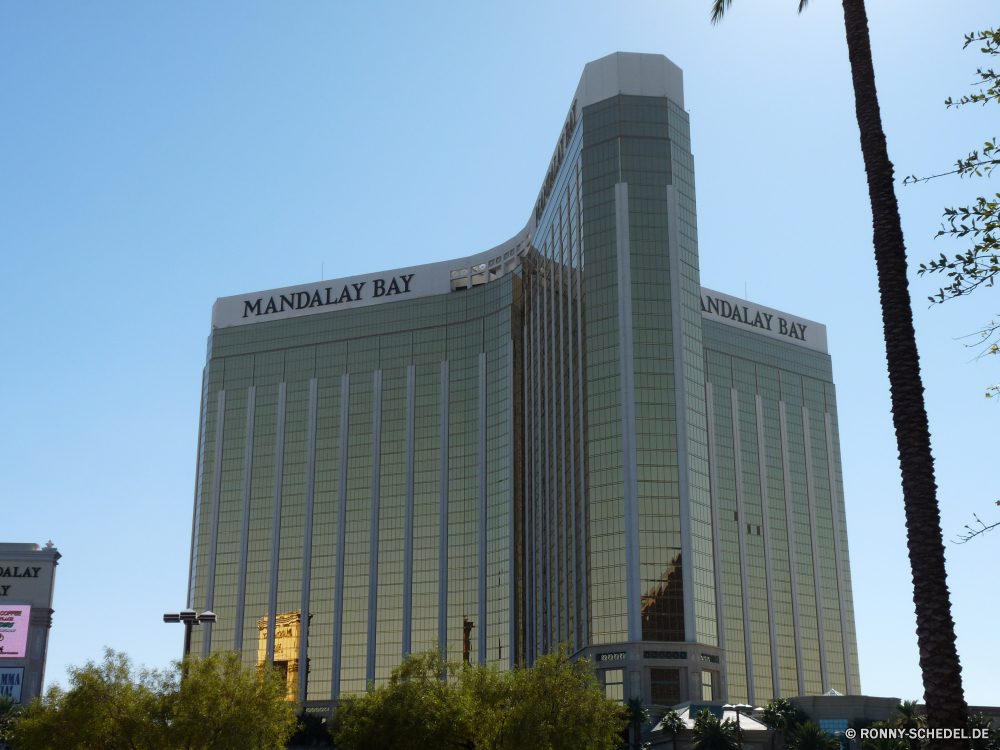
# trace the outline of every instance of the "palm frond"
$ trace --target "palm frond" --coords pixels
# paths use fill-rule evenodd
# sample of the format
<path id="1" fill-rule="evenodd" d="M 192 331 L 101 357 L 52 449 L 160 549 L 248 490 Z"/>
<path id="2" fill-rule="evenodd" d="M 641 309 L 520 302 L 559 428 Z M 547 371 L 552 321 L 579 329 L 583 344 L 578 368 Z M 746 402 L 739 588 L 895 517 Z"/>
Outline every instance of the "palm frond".
<path id="1" fill-rule="evenodd" d="M 714 25 L 721 21 L 727 9 L 731 6 L 732 0 L 714 0 L 711 21 Z"/>
<path id="2" fill-rule="evenodd" d="M 808 3 L 808 0 L 800 0 L 798 7 L 798 13 L 802 13 L 803 11 L 806 7 Z"/>

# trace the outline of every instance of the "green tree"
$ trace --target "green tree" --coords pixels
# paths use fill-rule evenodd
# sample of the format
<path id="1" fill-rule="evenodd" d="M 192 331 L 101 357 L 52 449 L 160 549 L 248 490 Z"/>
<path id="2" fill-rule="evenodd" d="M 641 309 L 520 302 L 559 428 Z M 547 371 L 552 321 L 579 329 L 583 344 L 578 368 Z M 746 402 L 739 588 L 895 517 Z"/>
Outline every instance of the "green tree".
<path id="1" fill-rule="evenodd" d="M 947 276 L 951 281 L 928 300 L 938 303 L 971 293 L 981 287 L 992 287 L 1000 273 L 1000 217 L 1000 192 L 993 197 L 980 197 L 971 206 L 944 208 L 945 224 L 936 236 L 948 236 L 975 240 L 972 249 L 949 260 L 943 253 L 939 259 L 921 265 L 918 273 L 922 275 L 939 273 Z M 910 175 L 905 182 L 921 182 L 947 175 L 989 177 L 1000 164 L 1000 143 L 995 137 L 984 143 L 982 151 L 973 150 L 966 157 L 958 159 L 952 171 L 921 178 Z M 1000 75 L 991 68 L 980 67 L 976 72 L 982 87 L 979 92 L 961 97 L 957 102 L 949 98 L 944 102 L 947 108 L 957 108 L 970 104 L 1000 103 Z M 982 43 L 981 52 L 991 57 L 1000 55 L 1000 28 L 981 31 L 966 35 L 963 49 L 975 43 Z M 991 324 L 990 332 L 996 331 L 998 326 Z M 997 348 L 994 344 L 991 352 L 996 353 Z"/>
<path id="2" fill-rule="evenodd" d="M 944 208 L 945 223 L 935 237 L 948 236 L 954 239 L 971 239 L 973 247 L 949 260 L 943 252 L 938 259 L 920 265 L 919 274 L 942 274 L 948 277 L 949 283 L 928 299 L 934 304 L 970 294 L 977 289 L 993 287 L 1000 272 L 1000 194 L 981 196 L 968 206 Z M 1000 164 L 1000 142 L 995 136 L 984 143 L 982 150 L 972 150 L 966 157 L 957 159 L 954 170 L 921 178 L 911 175 L 905 182 L 923 182 L 947 175 L 957 175 L 961 177 L 989 177 Z M 981 88 L 979 92 L 963 96 L 956 101 L 949 97 L 945 102 L 946 107 L 960 107 L 971 104 L 1000 104 L 1000 75 L 991 68 L 979 67 L 976 72 Z M 976 32 L 966 35 L 963 49 L 975 43 L 981 43 L 980 51 L 989 57 L 1000 56 L 1000 28 Z M 979 338 L 975 346 L 985 346 L 980 355 L 1000 355 L 1000 324 L 993 320 L 971 336 Z M 974 514 L 975 526 L 965 526 L 966 531 L 959 535 L 958 543 L 963 543 L 1000 526 L 1000 521 L 988 525 Z M 988 387 L 985 394 L 987 398 L 1000 395 L 1000 384 Z"/>
<path id="3" fill-rule="evenodd" d="M 498 672 L 495 668 L 478 666 L 467 668 L 460 677 L 470 708 L 477 750 L 499 750 L 503 748 L 516 748 L 520 750 L 574 750 L 585 747 L 591 750 L 615 750 L 619 745 L 622 731 L 626 725 L 626 712 L 618 703 L 606 697 L 597 680 L 592 661 L 585 659 L 570 662 L 565 646 L 557 651 L 540 658 L 529 668 Z M 509 703 L 503 705 L 502 713 L 507 715 L 506 730 L 503 734 L 495 733 L 481 717 L 491 717 L 490 707 L 483 698 L 490 699 L 503 694 Z M 476 673 L 493 673 L 498 687 L 491 693 L 474 692 L 470 688 L 477 678 Z M 509 689 L 500 689 L 505 682 L 510 685 Z"/>
<path id="4" fill-rule="evenodd" d="M 924 400 L 907 275 L 907 258 L 894 184 L 894 168 L 889 158 L 876 88 L 865 0 L 842 0 L 856 111 L 873 219 L 873 242 L 879 286 L 892 411 L 900 463 L 910 565 L 913 579 L 919 658 L 930 726 L 951 728 L 965 723 L 966 709 L 945 568 L 944 551 L 927 414 Z M 712 22 L 720 22 L 733 0 L 713 0 Z M 960 741 L 948 740 L 937 743 L 940 747 L 959 747 Z M 798 0 L 799 13 L 809 0 Z"/>
<path id="5" fill-rule="evenodd" d="M 331 731 L 340 750 L 375 750 L 391 747 L 400 750 L 425 750 L 475 747 L 465 697 L 458 681 L 441 678 L 455 675 L 457 666 L 445 662 L 439 650 L 420 655 L 412 655 L 394 670 L 386 683 L 359 696 L 352 696 L 342 699 L 334 714 Z"/>
<path id="6" fill-rule="evenodd" d="M 735 723 L 730 720 L 721 721 L 706 709 L 696 713 L 694 725 L 693 746 L 694 750 L 735 750 L 737 746 L 737 729 Z"/>
<path id="7" fill-rule="evenodd" d="M 182 680 L 180 663 L 165 671 L 134 669 L 127 655 L 108 650 L 102 663 L 89 662 L 81 668 L 70 668 L 70 689 L 50 688 L 42 699 L 34 701 L 15 724 L 10 742 L 20 750 L 243 750 L 277 750 L 283 747 L 295 724 L 294 705 L 285 701 L 285 682 L 276 671 L 243 668 L 237 654 L 218 653 L 204 659 L 191 659 L 185 662 L 190 674 Z"/>
<path id="8" fill-rule="evenodd" d="M 771 744 L 772 750 L 775 746 L 779 735 L 784 739 L 785 733 L 808 720 L 805 713 L 799 708 L 786 699 L 781 698 L 772 701 L 765 706 L 761 714 L 761 721 L 773 730 L 771 738 Z"/>
<path id="9" fill-rule="evenodd" d="M 806 721 L 790 729 L 784 747 L 788 750 L 840 750 L 840 744 L 838 740 L 820 728 L 818 724 L 812 721 Z"/>
<path id="10" fill-rule="evenodd" d="M 187 676 L 180 680 L 176 670 L 171 679 L 172 690 L 166 694 L 170 709 L 169 747 L 190 750 L 276 750 L 284 747 L 297 725 L 296 704 L 286 700 L 287 684 L 278 670 L 243 666 L 240 656 L 233 652 L 216 652 L 205 658 L 189 658 L 185 661 Z"/>
<path id="11" fill-rule="evenodd" d="M 461 666 L 446 662 L 438 652 L 411 656 L 394 671 L 386 683 L 361 696 L 344 699 L 334 715 L 332 731 L 340 750 L 371 750 L 388 747 L 400 750 L 461 748 L 465 750 L 568 750 L 585 747 L 595 750 L 616 750 L 625 721 L 625 713 L 619 704 L 606 698 L 597 681 L 592 663 L 588 660 L 569 661 L 565 649 L 538 659 L 531 668 L 501 671 L 494 666 Z"/>

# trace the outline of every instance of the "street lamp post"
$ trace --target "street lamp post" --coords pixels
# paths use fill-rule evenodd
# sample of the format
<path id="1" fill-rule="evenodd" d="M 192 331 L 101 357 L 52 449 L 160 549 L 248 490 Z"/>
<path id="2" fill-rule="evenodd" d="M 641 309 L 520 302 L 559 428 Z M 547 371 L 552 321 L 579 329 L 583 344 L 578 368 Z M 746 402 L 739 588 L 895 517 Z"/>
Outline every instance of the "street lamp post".
<path id="1" fill-rule="evenodd" d="M 167 613 L 162 616 L 165 623 L 183 623 L 185 627 L 184 644 L 183 655 L 185 659 L 190 655 L 193 625 L 196 623 L 207 624 L 215 623 L 218 620 L 214 612 L 207 611 L 198 616 L 195 610 L 189 609 L 185 609 L 178 613 Z M 187 668 L 185 665 L 184 674 L 187 675 Z"/>

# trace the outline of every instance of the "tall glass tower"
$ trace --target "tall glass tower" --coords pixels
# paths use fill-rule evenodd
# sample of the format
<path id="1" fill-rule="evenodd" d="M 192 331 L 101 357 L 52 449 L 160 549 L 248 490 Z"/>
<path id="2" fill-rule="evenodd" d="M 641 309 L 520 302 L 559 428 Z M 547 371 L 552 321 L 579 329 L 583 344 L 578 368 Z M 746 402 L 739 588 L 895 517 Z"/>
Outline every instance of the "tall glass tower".
<path id="1" fill-rule="evenodd" d="M 220 299 L 215 303 L 203 388 L 188 605 L 217 612 L 219 622 L 195 635 L 196 652 L 236 648 L 248 663 L 277 663 L 287 674 L 290 695 L 316 709 L 384 680 L 405 655 L 440 645 L 450 658 L 512 667 L 565 645 L 576 656 L 593 658 L 609 695 L 659 705 L 859 691 L 835 399 L 823 325 L 703 288 L 699 273 L 693 166 L 680 70 L 663 56 L 617 53 L 586 65 L 529 221 L 509 242 L 468 258 Z"/>

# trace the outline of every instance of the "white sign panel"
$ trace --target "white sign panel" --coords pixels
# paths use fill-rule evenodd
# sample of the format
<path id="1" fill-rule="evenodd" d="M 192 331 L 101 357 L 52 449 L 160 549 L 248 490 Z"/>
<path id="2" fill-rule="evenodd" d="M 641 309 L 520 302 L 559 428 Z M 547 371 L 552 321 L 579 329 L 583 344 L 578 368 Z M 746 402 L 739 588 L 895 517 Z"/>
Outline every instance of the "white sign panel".
<path id="1" fill-rule="evenodd" d="M 27 605 L 8 605 L 6 609 L 0 607 L 0 658 L 24 658 L 26 655 L 31 607 Z"/>
<path id="2" fill-rule="evenodd" d="M 323 312 L 350 309 L 389 302 L 441 294 L 450 292 L 450 271 L 457 261 L 448 261 L 375 273 L 217 299 L 213 307 L 212 328 L 221 328 L 297 317 Z"/>
<path id="3" fill-rule="evenodd" d="M 0 669 L 0 696 L 12 697 L 16 703 L 21 703 L 21 688 L 23 680 L 24 667 L 4 667 Z"/>
<path id="4" fill-rule="evenodd" d="M 823 353 L 828 353 L 826 327 L 822 324 L 702 287 L 701 292 L 701 309 L 703 318 L 707 319 Z"/>

